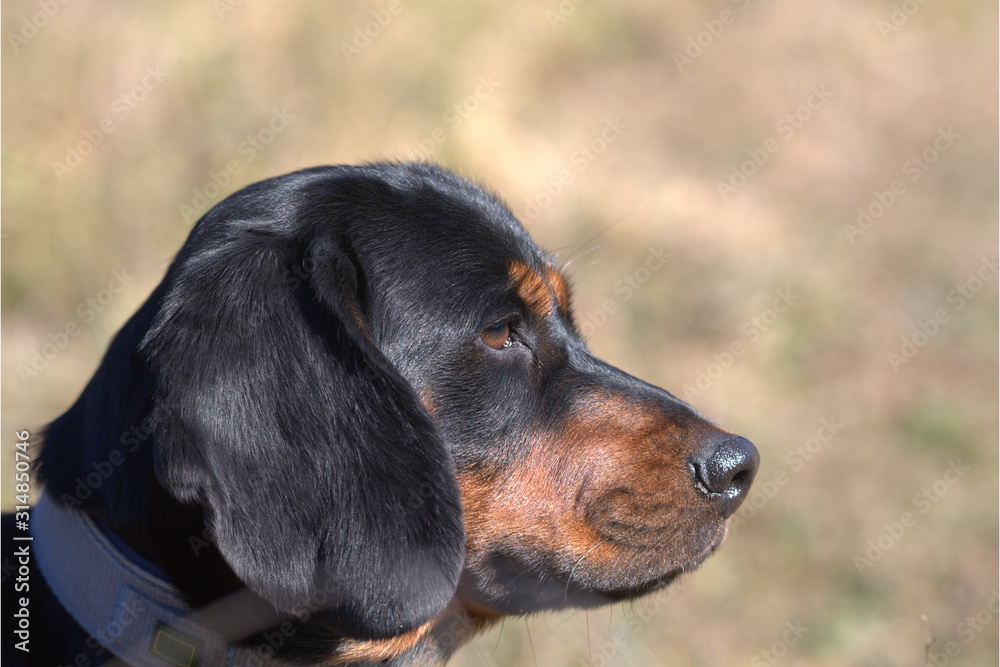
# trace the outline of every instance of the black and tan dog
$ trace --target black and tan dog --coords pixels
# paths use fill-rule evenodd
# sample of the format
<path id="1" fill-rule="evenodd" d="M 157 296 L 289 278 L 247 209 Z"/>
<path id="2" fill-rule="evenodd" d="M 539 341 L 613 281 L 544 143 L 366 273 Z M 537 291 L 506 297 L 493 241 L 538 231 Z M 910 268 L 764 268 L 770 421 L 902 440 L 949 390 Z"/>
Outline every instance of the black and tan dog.
<path id="1" fill-rule="evenodd" d="M 112 656 L 136 664 L 250 664 L 266 659 L 307 664 L 398 664 L 447 658 L 466 638 L 504 616 L 628 599 L 654 591 L 700 565 L 725 540 L 727 520 L 748 493 L 759 458 L 753 444 L 712 424 L 680 400 L 593 357 L 574 326 L 568 281 L 498 199 L 467 181 L 429 164 L 385 164 L 313 168 L 251 185 L 218 204 L 199 221 L 159 287 L 122 329 L 78 401 L 48 428 L 37 464 L 46 495 L 32 517 L 35 555 L 30 601 L 31 654 L 5 649 L 6 657 L 43 665 L 96 665 Z"/>

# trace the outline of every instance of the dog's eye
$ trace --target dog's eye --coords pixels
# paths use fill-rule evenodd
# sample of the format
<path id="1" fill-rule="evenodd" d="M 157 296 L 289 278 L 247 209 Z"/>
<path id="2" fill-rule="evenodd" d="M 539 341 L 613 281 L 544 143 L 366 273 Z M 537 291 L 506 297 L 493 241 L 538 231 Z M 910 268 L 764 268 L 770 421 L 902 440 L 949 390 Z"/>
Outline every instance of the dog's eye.
<path id="1" fill-rule="evenodd" d="M 508 347 L 512 344 L 510 326 L 504 322 L 487 328 L 481 334 L 481 338 L 486 345 L 497 350 Z"/>

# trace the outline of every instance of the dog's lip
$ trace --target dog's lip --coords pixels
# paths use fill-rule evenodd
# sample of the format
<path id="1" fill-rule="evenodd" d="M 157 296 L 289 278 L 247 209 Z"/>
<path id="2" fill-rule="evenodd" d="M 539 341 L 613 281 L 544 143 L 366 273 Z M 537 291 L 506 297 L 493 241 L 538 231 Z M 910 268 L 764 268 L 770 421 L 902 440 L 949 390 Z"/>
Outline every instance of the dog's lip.
<path id="1" fill-rule="evenodd" d="M 599 591 L 604 595 L 617 601 L 639 597 L 663 588 L 671 584 L 683 574 L 696 570 L 717 550 L 723 545 L 728 533 L 728 521 L 721 526 L 716 538 L 710 542 L 702 552 L 691 558 L 689 562 L 681 566 L 670 569 L 665 573 L 652 578 L 645 582 L 624 588 Z"/>
<path id="2" fill-rule="evenodd" d="M 638 585 L 616 589 L 599 591 L 614 602 L 636 598 L 653 592 L 669 585 L 689 569 L 685 567 L 679 567 L 671 570 L 665 574 Z"/>
<path id="3" fill-rule="evenodd" d="M 636 583 L 618 586 L 611 582 L 606 585 L 584 585 L 579 578 L 571 573 L 547 571 L 528 564 L 513 554 L 494 553 L 490 559 L 496 567 L 507 575 L 493 580 L 492 585 L 499 585 L 501 589 L 487 590 L 493 586 L 477 591 L 478 587 L 473 583 L 474 577 L 468 567 L 459 588 L 471 600 L 476 600 L 486 608 L 497 608 L 496 603 L 510 611 L 521 613 L 563 608 L 568 606 L 591 607 L 640 597 L 667 587 L 683 574 L 697 569 L 724 543 L 728 529 L 727 522 L 718 526 L 712 540 L 698 553 L 687 557 L 680 563 L 675 561 L 659 571 L 651 570 L 649 577 Z"/>

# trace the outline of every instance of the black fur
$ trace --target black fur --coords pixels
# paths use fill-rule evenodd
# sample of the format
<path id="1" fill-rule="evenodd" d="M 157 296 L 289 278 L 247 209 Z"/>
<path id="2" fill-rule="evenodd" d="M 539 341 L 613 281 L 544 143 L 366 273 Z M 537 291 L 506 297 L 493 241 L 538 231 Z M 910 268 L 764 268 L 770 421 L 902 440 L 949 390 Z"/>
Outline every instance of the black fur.
<path id="1" fill-rule="evenodd" d="M 320 661 L 347 640 L 395 637 L 434 618 L 453 600 L 463 571 L 466 540 L 456 469 L 500 480 L 531 453 L 534 434 L 586 413 L 581 402 L 600 388 L 631 397 L 648 412 L 691 431 L 695 449 L 716 446 L 721 436 L 682 402 L 590 357 L 567 310 L 544 317 L 531 313 L 510 289 L 512 260 L 542 272 L 551 264 L 498 199 L 449 172 L 424 164 L 378 164 L 369 166 L 315 168 L 257 183 L 227 198 L 200 219 L 158 288 L 115 337 L 102 363 L 76 403 L 49 426 L 36 469 L 48 492 L 67 505 L 84 509 L 166 573 L 194 609 L 247 586 L 264 609 L 278 610 L 295 628 L 278 653 L 290 661 Z M 71 664 L 82 649 L 84 638 L 40 584 L 32 599 L 39 664 Z M 623 565 L 608 573 L 589 575 L 586 567 L 568 573 L 609 599 L 652 590 L 701 561 L 693 556 L 675 564 L 656 556 L 656 566 Z M 562 591 L 566 556 L 526 552 L 521 544 L 498 549 L 482 562 L 534 563 L 538 578 Z M 684 517 L 714 527 L 700 532 L 694 554 L 715 549 L 715 527 L 732 511 L 707 499 Z M 511 324 L 511 344 L 500 351 L 485 347 L 477 334 L 497 322 Z M 497 608 L 528 609 L 493 594 L 485 573 L 464 578 Z M 701 502 L 685 462 L 675 471 L 689 504 Z M 115 462 L 109 475 L 93 488 L 86 481 L 94 466 Z M 747 477 L 731 494 L 747 492 Z"/>

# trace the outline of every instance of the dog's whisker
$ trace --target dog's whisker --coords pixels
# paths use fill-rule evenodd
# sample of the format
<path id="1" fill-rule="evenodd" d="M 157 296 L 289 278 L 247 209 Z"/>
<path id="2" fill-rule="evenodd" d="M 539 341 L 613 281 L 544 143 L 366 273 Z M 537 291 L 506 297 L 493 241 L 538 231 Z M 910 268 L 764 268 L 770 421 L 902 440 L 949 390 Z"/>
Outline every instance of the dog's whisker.
<path id="1" fill-rule="evenodd" d="M 561 267 L 564 271 L 577 260 L 603 247 L 606 245 L 602 243 L 590 247 L 583 250 L 570 256 L 566 261 L 561 263 Z"/>
<path id="2" fill-rule="evenodd" d="M 571 569 L 567 577 L 567 582 L 564 594 L 564 603 L 568 602 L 568 591 L 572 578 L 573 574 L 582 561 L 595 549 L 609 540 L 611 538 L 605 538 L 605 539 L 597 543 L 581 556 Z"/>
<path id="3" fill-rule="evenodd" d="M 531 650 L 534 666 L 538 667 L 537 658 L 530 631 L 530 627 L 528 623 L 528 619 L 526 618 L 524 619 L 529 645 Z"/>
<path id="4" fill-rule="evenodd" d="M 601 262 L 603 260 L 599 259 L 597 259 L 593 261 L 588 263 L 579 269 L 578 273 L 581 273 L 588 268 Z"/>
<path id="5" fill-rule="evenodd" d="M 513 586 L 517 579 L 526 574 L 532 571 L 535 567 L 530 566 L 523 570 L 513 578 L 510 581 L 508 585 Z"/>
<path id="6" fill-rule="evenodd" d="M 599 232 L 584 243 L 580 245 L 581 248 L 589 246 L 593 242 L 629 216 L 632 213 L 628 213 L 614 221 L 605 227 Z M 572 257 L 567 261 L 572 261 L 573 257 Z"/>
<path id="7" fill-rule="evenodd" d="M 498 634 L 496 645 L 494 646 L 493 650 L 490 654 L 491 659 L 492 658 L 499 646 L 503 633 L 505 625 L 506 616 L 501 618 L 501 625 L 500 630 Z"/>
<path id="8" fill-rule="evenodd" d="M 550 260 L 561 266 L 562 264 L 558 256 L 561 251 L 570 249 L 579 250 L 583 249 L 585 246 L 577 245 L 568 245 L 552 249 L 545 252 L 545 256 Z"/>

